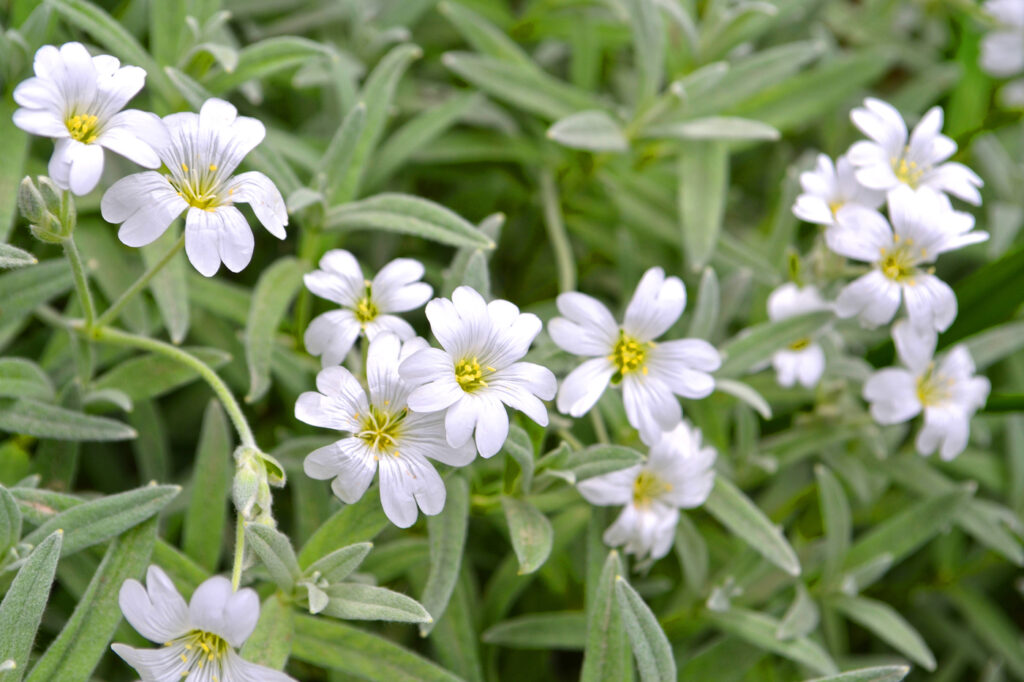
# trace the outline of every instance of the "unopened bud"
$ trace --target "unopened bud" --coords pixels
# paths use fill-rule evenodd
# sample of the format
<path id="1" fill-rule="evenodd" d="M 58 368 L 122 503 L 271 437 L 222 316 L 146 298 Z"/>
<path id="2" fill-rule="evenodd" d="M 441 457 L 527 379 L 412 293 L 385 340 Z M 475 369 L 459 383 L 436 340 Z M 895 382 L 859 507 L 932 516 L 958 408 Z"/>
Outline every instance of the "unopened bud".
<path id="1" fill-rule="evenodd" d="M 43 222 L 47 212 L 46 204 L 43 196 L 37 188 L 31 177 L 27 176 L 20 183 L 17 200 L 20 213 L 27 221 L 34 224 L 38 224 Z"/>
<path id="2" fill-rule="evenodd" d="M 259 463 L 250 458 L 244 458 L 239 461 L 233 481 L 232 498 L 237 511 L 246 519 L 251 518 L 260 494 L 260 489 L 263 485 L 263 473 L 258 469 Z"/>

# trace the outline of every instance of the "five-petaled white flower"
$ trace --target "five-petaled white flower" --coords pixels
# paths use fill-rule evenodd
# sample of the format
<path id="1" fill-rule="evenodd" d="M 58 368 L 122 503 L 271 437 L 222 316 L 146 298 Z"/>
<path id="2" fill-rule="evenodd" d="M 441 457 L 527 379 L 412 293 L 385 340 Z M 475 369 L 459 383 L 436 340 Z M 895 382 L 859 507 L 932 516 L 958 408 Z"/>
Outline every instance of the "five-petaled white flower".
<path id="1" fill-rule="evenodd" d="M 990 381 L 982 376 L 975 376 L 975 365 L 967 348 L 962 345 L 954 346 L 939 362 L 933 361 L 937 337 L 934 331 L 915 327 L 903 319 L 893 326 L 892 334 L 899 357 L 907 369 L 887 368 L 874 373 L 864 385 L 863 396 L 869 403 L 872 416 L 881 424 L 904 423 L 924 411 L 924 426 L 916 436 L 916 448 L 921 454 L 929 455 L 938 450 L 943 460 L 953 459 L 965 449 L 969 435 L 970 417 L 985 404 L 990 390 Z"/>
<path id="2" fill-rule="evenodd" d="M 990 15 L 998 22 L 999 26 L 985 35 L 981 43 L 980 66 L 988 73 L 997 77 L 1008 77 L 1024 71 L 1024 3 L 1020 0 L 989 0 L 983 4 L 983 10 Z"/>
<path id="3" fill-rule="evenodd" d="M 623 323 L 619 325 L 605 306 L 594 298 L 576 291 L 557 296 L 557 307 L 562 316 L 549 321 L 548 330 L 555 343 L 568 352 L 582 356 L 592 356 L 569 374 L 559 389 L 557 403 L 559 411 L 579 418 L 593 407 L 610 382 L 622 386 L 624 405 L 629 422 L 649 441 L 680 421 L 682 414 L 676 394 L 687 398 L 704 398 L 714 390 L 714 378 L 708 373 L 720 368 L 721 360 L 718 350 L 702 339 L 685 339 L 654 343 L 681 316 L 686 304 L 685 287 L 678 277 L 666 277 L 661 267 L 654 267 L 644 274 L 626 310 Z"/>
<path id="4" fill-rule="evenodd" d="M 427 304 L 426 313 L 433 333 L 443 349 L 424 348 L 403 361 L 400 370 L 403 379 L 416 387 L 409 397 L 409 408 L 418 412 L 444 411 L 447 442 L 454 447 L 463 446 L 475 432 L 476 449 L 484 457 L 491 457 L 500 450 L 508 435 L 509 419 L 504 405 L 517 409 L 542 426 L 548 424 L 548 412 L 542 401 L 554 398 L 557 381 L 549 369 L 533 363 L 521 361 L 543 325 L 536 315 L 520 312 L 517 306 L 505 300 L 486 301 L 477 291 L 463 285 L 454 291 L 451 299 L 437 298 Z"/>
<path id="5" fill-rule="evenodd" d="M 854 168 L 846 156 L 839 157 L 834 166 L 830 157 L 824 154 L 819 154 L 815 170 L 801 173 L 799 181 L 804 192 L 797 197 L 792 212 L 803 221 L 824 225 L 834 225 L 837 212 L 846 205 L 858 205 L 873 209 L 879 207 L 884 201 L 884 192 L 867 188 L 862 185 L 856 180 Z"/>
<path id="6" fill-rule="evenodd" d="M 82 196 L 93 190 L 101 177 L 104 165 L 104 147 L 148 168 L 157 168 L 161 162 L 151 145 L 163 138 L 163 129 L 156 115 L 138 110 L 121 110 L 144 86 L 146 71 L 136 66 L 121 67 L 118 59 L 108 55 L 91 56 L 81 43 L 71 42 L 61 46 L 45 45 L 36 52 L 34 63 L 35 76 L 20 83 L 14 91 L 14 100 L 21 106 L 13 115 L 14 124 L 29 133 L 56 139 L 56 146 L 49 163 L 49 175 L 58 187 Z"/>
<path id="7" fill-rule="evenodd" d="M 260 222 L 277 238 L 284 239 L 288 219 L 281 193 L 266 175 L 253 171 L 231 176 L 244 157 L 264 139 L 266 129 L 259 120 L 238 115 L 234 105 L 213 97 L 204 103 L 199 114 L 189 112 L 172 114 L 162 119 L 168 135 L 165 142 L 154 144 L 169 174 L 150 171 L 130 175 L 113 184 L 102 197 L 101 209 L 104 220 L 121 226 L 117 237 L 127 246 L 141 247 L 157 239 L 180 213 L 186 210 L 185 247 L 189 260 L 200 273 L 209 277 L 216 273 L 222 261 L 232 272 L 239 272 L 250 262 L 254 247 L 254 235 L 244 216 L 234 204 L 249 203 Z"/>
<path id="8" fill-rule="evenodd" d="M 663 557 L 672 546 L 680 508 L 696 508 L 708 498 L 714 482 L 713 464 L 717 453 L 713 447 L 702 447 L 700 431 L 682 420 L 675 428 L 662 432 L 651 447 L 645 463 L 581 481 L 577 486 L 584 498 L 592 504 L 604 506 L 625 505 L 620 515 L 604 534 L 604 543 L 613 547 L 625 545 L 625 551 L 643 559 L 649 556 L 653 560 Z"/>
<path id="9" fill-rule="evenodd" d="M 209 578 L 197 587 L 188 605 L 166 574 L 158 566 L 150 565 L 145 586 L 133 579 L 126 580 L 120 588 L 119 603 L 124 616 L 138 632 L 151 641 L 164 645 L 158 649 L 139 649 L 118 643 L 111 645 L 114 651 L 139 672 L 143 682 L 169 682 L 186 679 L 197 682 L 294 682 L 293 678 L 281 672 L 243 660 L 236 651 L 252 633 L 259 617 L 260 605 L 256 592 L 247 588 L 234 592 L 228 579 L 220 576 Z"/>
<path id="10" fill-rule="evenodd" d="M 923 266 L 934 261 L 939 254 L 988 239 L 988 233 L 972 230 L 975 221 L 969 214 L 953 211 L 945 195 L 926 188 L 916 191 L 901 186 L 888 194 L 888 205 L 891 224 L 877 211 L 849 206 L 839 212 L 837 225 L 830 227 L 825 234 L 827 244 L 834 252 L 852 259 L 873 264 L 872 270 L 846 286 L 840 293 L 835 303 L 836 314 L 845 318 L 857 315 L 864 326 L 873 327 L 887 323 L 894 317 L 902 299 L 912 324 L 941 331 L 947 329 L 957 315 L 957 301 L 951 288 Z"/>
<path id="11" fill-rule="evenodd" d="M 455 466 L 464 466 L 474 459 L 475 452 L 469 443 L 454 448 L 446 441 L 443 414 L 413 412 L 409 406 L 410 387 L 398 374 L 399 363 L 427 346 L 426 340 L 417 337 L 403 344 L 394 333 L 382 332 L 370 343 L 367 362 L 368 396 L 356 378 L 345 368 L 339 366 L 323 368 L 317 376 L 317 392 L 304 392 L 296 402 L 295 412 L 297 419 L 312 425 L 348 432 L 350 436 L 312 452 L 305 459 L 304 470 L 310 477 L 323 480 L 333 478 L 332 489 L 343 502 L 352 503 L 362 498 L 379 467 L 381 502 L 386 515 L 396 526 L 410 527 L 418 517 L 417 506 L 427 515 L 437 515 L 444 507 L 446 491 L 443 481 L 427 458 Z"/>
<path id="12" fill-rule="evenodd" d="M 887 191 L 903 185 L 915 189 L 926 187 L 942 192 L 947 192 L 976 205 L 982 203 L 978 188 L 984 184 L 978 175 L 962 164 L 954 162 L 943 162 L 955 153 L 957 146 L 953 140 L 940 133 L 943 123 L 943 110 L 935 106 L 927 112 L 908 137 L 907 127 L 900 113 L 888 103 L 869 97 L 864 103 L 865 107 L 851 111 L 851 119 L 858 128 L 873 141 L 859 141 L 852 146 L 847 155 L 850 161 L 857 169 L 856 179 L 867 188 Z"/>
<path id="13" fill-rule="evenodd" d="M 341 363 L 361 333 L 370 341 L 380 332 L 389 331 L 398 335 L 401 340 L 408 340 L 416 335 L 410 323 L 391 313 L 410 311 L 424 305 L 433 292 L 431 286 L 419 280 L 423 277 L 424 267 L 419 261 L 404 258 L 393 260 L 382 268 L 372 280 L 365 279 L 359 264 L 351 253 L 345 250 L 329 250 L 320 261 L 320 269 L 305 275 L 305 286 L 313 293 L 340 305 L 341 309 L 327 312 L 315 318 L 305 332 L 305 346 L 312 355 L 320 355 L 324 367 Z"/>
<path id="14" fill-rule="evenodd" d="M 791 387 L 798 382 L 806 388 L 813 388 L 820 380 L 825 368 L 825 357 L 821 346 L 809 337 L 794 341 L 789 347 L 775 352 L 772 357 L 771 362 L 776 371 L 778 384 L 785 387 Z M 809 285 L 802 288 L 793 283 L 786 283 L 775 289 L 768 298 L 767 307 L 769 318 L 774 321 L 812 312 L 830 309 L 830 305 L 822 298 L 816 287 Z"/>

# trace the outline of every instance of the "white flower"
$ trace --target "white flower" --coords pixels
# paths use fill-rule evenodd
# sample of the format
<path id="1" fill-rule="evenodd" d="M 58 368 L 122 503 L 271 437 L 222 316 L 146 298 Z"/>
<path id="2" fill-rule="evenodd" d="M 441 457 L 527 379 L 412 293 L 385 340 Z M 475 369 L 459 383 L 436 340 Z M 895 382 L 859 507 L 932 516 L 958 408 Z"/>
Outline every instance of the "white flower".
<path id="1" fill-rule="evenodd" d="M 892 334 L 899 357 L 907 369 L 889 368 L 874 373 L 864 385 L 863 397 L 871 403 L 870 410 L 875 420 L 881 424 L 904 423 L 924 411 L 924 427 L 917 433 L 916 446 L 920 454 L 929 455 L 938 450 L 943 460 L 953 459 L 964 450 L 968 441 L 970 417 L 984 405 L 990 390 L 988 378 L 976 376 L 974 362 L 965 345 L 954 346 L 937 364 L 933 359 L 937 337 L 934 331 L 914 327 L 904 319 L 894 324 Z"/>
<path id="2" fill-rule="evenodd" d="M 416 335 L 409 322 L 389 313 L 405 312 L 422 306 L 431 296 L 433 288 L 419 280 L 423 277 L 424 267 L 420 262 L 410 259 L 396 259 L 384 266 L 372 280 L 365 279 L 358 263 L 350 252 L 338 249 L 328 251 L 320 261 L 320 269 L 305 275 L 305 285 L 313 293 L 340 305 L 341 309 L 328 312 L 315 318 L 305 332 L 305 346 L 312 355 L 320 355 L 324 367 L 341 363 L 361 332 L 371 341 L 381 331 L 391 331 L 406 341 Z"/>
<path id="3" fill-rule="evenodd" d="M 777 374 L 777 381 L 781 386 L 791 387 L 797 382 L 809 389 L 818 383 L 825 370 L 825 357 L 822 348 L 811 338 L 804 338 L 793 343 L 786 349 L 776 351 L 772 357 L 772 364 Z M 821 296 L 816 287 L 809 285 L 802 288 L 793 283 L 786 283 L 775 289 L 768 298 L 767 305 L 769 319 L 775 321 L 816 311 L 827 310 L 831 307 Z"/>
<path id="4" fill-rule="evenodd" d="M 453 292 L 451 300 L 439 298 L 427 303 L 426 312 L 433 333 L 443 349 L 424 348 L 403 361 L 400 370 L 403 379 L 416 387 L 409 397 L 409 408 L 418 412 L 443 411 L 447 442 L 455 448 L 464 445 L 475 432 L 476 449 L 484 457 L 491 457 L 500 450 L 508 435 L 509 421 L 505 405 L 522 412 L 542 427 L 548 424 L 548 412 L 542 401 L 554 398 L 557 380 L 549 369 L 530 362 L 520 362 L 543 325 L 536 315 L 520 312 L 517 306 L 505 300 L 486 301 L 477 291 L 462 285 Z"/>
<path id="5" fill-rule="evenodd" d="M 858 128 L 873 141 L 861 141 L 854 144 L 848 152 L 849 161 L 857 168 L 856 179 L 867 188 L 889 191 L 904 184 L 914 189 L 928 187 L 940 192 L 947 192 L 976 205 L 981 203 L 981 197 L 977 189 L 984 183 L 973 171 L 958 162 L 945 162 L 958 148 L 954 141 L 940 133 L 943 122 L 943 110 L 935 106 L 927 112 L 909 136 L 905 122 L 897 110 L 886 102 L 868 97 L 864 108 L 853 109 L 851 119 Z"/>
<path id="6" fill-rule="evenodd" d="M 971 230 L 975 221 L 967 214 L 953 211 L 945 196 L 926 188 L 915 192 L 906 186 L 890 192 L 888 204 L 892 225 L 876 211 L 850 206 L 839 211 L 837 224 L 826 231 L 825 236 L 828 247 L 842 256 L 873 264 L 872 270 L 846 286 L 840 293 L 835 303 L 836 314 L 845 318 L 857 315 L 863 325 L 872 327 L 887 323 L 894 317 L 902 299 L 912 323 L 940 331 L 947 329 L 957 315 L 956 299 L 952 289 L 921 265 L 933 262 L 939 254 L 988 239 L 988 233 Z"/>
<path id="7" fill-rule="evenodd" d="M 70 41 L 59 48 L 51 45 L 42 46 L 36 53 L 33 67 L 36 75 L 20 83 L 14 91 L 14 99 L 21 107 L 14 112 L 13 119 L 18 127 L 33 134 L 56 139 L 56 146 L 49 163 L 49 175 L 57 186 L 79 195 L 87 194 L 95 188 L 103 171 L 104 161 L 103 147 L 109 149 L 147 168 L 159 168 L 160 160 L 148 142 L 161 139 L 162 131 L 158 117 L 148 112 L 121 109 L 143 88 L 146 72 L 136 65 L 121 67 L 118 59 L 108 55 L 91 56 L 82 44 Z"/>
<path id="8" fill-rule="evenodd" d="M 999 23 L 999 27 L 986 34 L 982 40 L 980 62 L 982 69 L 993 76 L 1002 78 L 1012 76 L 1024 70 L 1024 0 L 988 0 L 983 6 L 983 10 L 993 17 Z"/>
<path id="9" fill-rule="evenodd" d="M 417 506 L 427 515 L 437 515 L 444 507 L 446 491 L 443 481 L 427 457 L 454 466 L 467 465 L 476 455 L 470 444 L 452 448 L 446 441 L 443 414 L 437 413 L 425 414 L 411 411 L 408 404 L 410 387 L 398 374 L 400 362 L 428 345 L 422 338 L 415 338 L 403 344 L 393 333 L 379 333 L 370 344 L 367 362 L 369 397 L 355 377 L 345 367 L 325 367 L 317 376 L 317 392 L 304 392 L 296 402 L 295 412 L 297 419 L 312 425 L 348 432 L 350 436 L 315 451 L 306 457 L 303 468 L 309 477 L 324 480 L 333 478 L 332 489 L 344 503 L 353 503 L 363 496 L 379 467 L 381 503 L 388 518 L 399 527 L 410 527 L 418 517 Z"/>
<path id="10" fill-rule="evenodd" d="M 619 325 L 605 306 L 594 298 L 577 292 L 564 293 L 557 297 L 558 310 L 563 316 L 550 320 L 548 331 L 555 343 L 570 353 L 591 357 L 568 375 L 559 389 L 557 403 L 559 411 L 579 418 L 593 407 L 610 382 L 621 387 L 628 420 L 648 440 L 656 439 L 661 431 L 672 428 L 683 416 L 676 395 L 691 398 L 704 398 L 714 390 L 714 378 L 708 373 L 720 368 L 721 360 L 718 351 L 703 339 L 685 339 L 655 343 L 677 320 L 685 308 L 686 296 L 683 283 L 677 277 L 666 277 L 661 267 L 654 267 L 644 274 L 626 310 L 623 323 Z"/>
<path id="11" fill-rule="evenodd" d="M 585 480 L 576 485 L 586 500 L 595 505 L 625 505 L 620 515 L 604 534 L 605 544 L 615 547 L 625 545 L 625 551 L 642 559 L 648 556 L 654 560 L 664 557 L 672 545 L 680 508 L 695 508 L 706 500 L 714 484 L 713 464 L 717 453 L 712 447 L 702 447 L 700 431 L 682 420 L 673 429 L 662 432 L 651 447 L 645 463 Z"/>
<path id="12" fill-rule="evenodd" d="M 835 221 L 835 216 L 839 209 L 848 204 L 859 205 L 869 208 L 878 208 L 884 202 L 884 192 L 867 188 L 857 182 L 854 168 L 846 156 L 839 157 L 834 166 L 828 155 L 819 154 L 815 171 L 801 172 L 800 181 L 804 193 L 798 196 L 793 207 L 793 213 L 802 220 L 823 225 L 832 225 Z"/>
<path id="13" fill-rule="evenodd" d="M 150 565 L 145 586 L 133 579 L 126 580 L 120 588 L 119 605 L 126 619 L 143 637 L 163 645 L 160 649 L 139 649 L 115 642 L 111 648 L 141 674 L 142 682 L 176 682 L 186 678 L 191 682 L 294 682 L 293 678 L 281 672 L 246 661 L 235 652 L 251 634 L 259 618 L 260 605 L 256 591 L 246 588 L 233 593 L 230 581 L 220 575 L 207 579 L 194 592 L 188 605 L 167 576 L 158 566 Z"/>
<path id="14" fill-rule="evenodd" d="M 185 247 L 189 260 L 200 273 L 209 277 L 216 273 L 222 261 L 233 273 L 242 270 L 251 260 L 254 247 L 253 234 L 244 216 L 233 204 L 249 203 L 260 222 L 277 238 L 284 239 L 288 218 L 280 192 L 268 177 L 258 171 L 231 176 L 241 161 L 265 137 L 265 128 L 259 120 L 238 115 L 234 105 L 213 97 L 204 103 L 199 114 L 189 112 L 172 114 L 163 118 L 167 140 L 154 145 L 169 174 L 150 171 L 130 175 L 116 182 L 102 197 L 101 210 L 104 220 L 121 226 L 117 237 L 128 246 L 139 247 L 150 243 L 160 236 L 177 216 L 186 210 Z"/>

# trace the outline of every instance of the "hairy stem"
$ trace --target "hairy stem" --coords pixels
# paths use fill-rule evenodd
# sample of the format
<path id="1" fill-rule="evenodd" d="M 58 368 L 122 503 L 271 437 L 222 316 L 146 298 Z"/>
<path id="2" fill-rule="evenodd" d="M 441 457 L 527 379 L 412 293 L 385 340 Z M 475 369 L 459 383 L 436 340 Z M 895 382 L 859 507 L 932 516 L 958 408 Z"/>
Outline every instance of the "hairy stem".
<path id="1" fill-rule="evenodd" d="M 122 310 L 132 298 L 147 286 L 152 279 L 184 246 L 185 240 L 184 232 L 171 248 L 150 268 L 133 283 L 94 323 L 99 327 L 113 322 Z"/>
<path id="2" fill-rule="evenodd" d="M 75 289 L 82 307 L 85 324 L 87 328 L 92 327 L 95 319 L 95 308 L 81 256 L 74 241 L 70 235 L 61 243 L 72 268 Z"/>
<path id="3" fill-rule="evenodd" d="M 239 589 L 242 571 L 242 567 L 244 556 L 244 538 L 245 522 L 241 513 L 237 513 L 236 527 L 235 550 L 234 555 L 231 581 L 233 590 L 236 591 Z"/>

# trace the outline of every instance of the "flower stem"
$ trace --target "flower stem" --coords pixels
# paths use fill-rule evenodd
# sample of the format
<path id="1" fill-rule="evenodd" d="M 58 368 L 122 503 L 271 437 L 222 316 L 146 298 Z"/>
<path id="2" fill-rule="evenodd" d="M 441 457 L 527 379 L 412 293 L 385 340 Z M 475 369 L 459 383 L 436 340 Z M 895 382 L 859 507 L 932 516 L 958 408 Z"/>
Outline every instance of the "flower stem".
<path id="1" fill-rule="evenodd" d="M 75 289 L 83 310 L 84 321 L 87 328 L 92 327 L 95 319 L 95 308 L 81 256 L 74 241 L 70 235 L 61 243 L 72 268 Z"/>
<path id="2" fill-rule="evenodd" d="M 113 322 L 121 311 L 134 296 L 147 286 L 152 279 L 173 257 L 179 251 L 184 247 L 185 238 L 183 233 L 172 247 L 125 291 L 94 323 L 99 327 Z"/>
<path id="3" fill-rule="evenodd" d="M 609 435 L 603 418 L 597 405 L 595 405 L 590 411 L 591 420 L 593 425 L 596 437 L 599 443 L 604 444 L 610 443 Z"/>
<path id="4" fill-rule="evenodd" d="M 576 287 L 576 273 L 571 244 L 563 220 L 559 203 L 558 193 L 553 173 L 550 169 L 542 169 L 540 176 L 540 188 L 546 226 L 556 262 L 560 293 L 574 291 Z"/>
<path id="5" fill-rule="evenodd" d="M 244 557 L 245 521 L 241 513 L 237 514 L 236 527 L 235 550 L 234 556 L 231 581 L 233 590 L 238 591 L 240 584 Z"/>
<path id="6" fill-rule="evenodd" d="M 212 388 L 227 412 L 240 438 L 242 445 L 258 450 L 252 431 L 236 399 L 220 377 L 206 364 L 188 352 L 165 342 L 125 332 L 106 326 L 97 326 L 92 328 L 86 327 L 80 330 L 87 336 L 97 341 L 118 345 L 133 347 L 161 354 L 177 361 L 195 370 Z"/>

